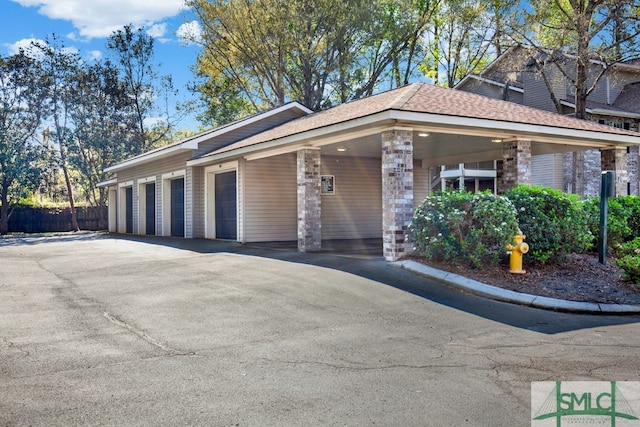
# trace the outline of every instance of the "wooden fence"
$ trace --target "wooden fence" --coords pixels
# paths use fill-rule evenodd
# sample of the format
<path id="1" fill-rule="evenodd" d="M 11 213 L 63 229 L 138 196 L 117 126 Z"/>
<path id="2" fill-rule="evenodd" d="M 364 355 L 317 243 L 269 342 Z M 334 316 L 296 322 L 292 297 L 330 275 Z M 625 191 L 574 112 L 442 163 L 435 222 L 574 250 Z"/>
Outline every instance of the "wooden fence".
<path id="1" fill-rule="evenodd" d="M 72 231 L 71 218 L 71 212 L 70 208 L 46 208 L 24 207 L 16 207 L 9 219 L 8 227 L 10 232 L 23 232 L 27 233 L 50 232 Z M 80 207 L 75 209 L 79 226 L 81 230 L 106 230 L 108 227 L 108 207 Z"/>

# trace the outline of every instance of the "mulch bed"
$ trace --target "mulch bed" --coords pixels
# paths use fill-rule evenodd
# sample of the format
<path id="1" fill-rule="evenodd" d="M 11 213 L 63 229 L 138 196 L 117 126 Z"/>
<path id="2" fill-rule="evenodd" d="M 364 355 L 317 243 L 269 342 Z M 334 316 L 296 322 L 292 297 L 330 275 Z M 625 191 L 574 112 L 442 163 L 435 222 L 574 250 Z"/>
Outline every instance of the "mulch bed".
<path id="1" fill-rule="evenodd" d="M 525 255 L 524 268 L 527 274 L 514 274 L 509 272 L 508 261 L 498 266 L 490 266 L 478 269 L 446 262 L 429 261 L 421 257 L 413 256 L 412 259 L 438 269 L 454 273 L 491 285 L 519 292 L 573 301 L 603 303 L 634 304 L 640 304 L 640 284 L 634 284 L 624 280 L 622 271 L 615 264 L 614 260 L 609 260 L 606 265 L 599 264 L 597 254 L 571 254 L 564 260 L 555 264 L 541 265 L 528 263 Z"/>

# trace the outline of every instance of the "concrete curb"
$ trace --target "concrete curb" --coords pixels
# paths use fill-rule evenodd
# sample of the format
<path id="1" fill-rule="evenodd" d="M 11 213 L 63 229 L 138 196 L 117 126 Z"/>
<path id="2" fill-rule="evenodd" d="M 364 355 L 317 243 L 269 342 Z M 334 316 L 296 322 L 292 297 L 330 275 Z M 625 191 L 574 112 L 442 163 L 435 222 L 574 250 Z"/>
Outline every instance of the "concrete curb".
<path id="1" fill-rule="evenodd" d="M 506 302 L 550 310 L 572 312 L 606 314 L 640 314 L 640 305 L 618 304 L 579 302 L 532 295 L 504 289 L 486 284 L 463 276 L 430 267 L 415 261 L 405 260 L 391 263 L 392 265 L 438 281 L 472 294 L 496 300 Z"/>

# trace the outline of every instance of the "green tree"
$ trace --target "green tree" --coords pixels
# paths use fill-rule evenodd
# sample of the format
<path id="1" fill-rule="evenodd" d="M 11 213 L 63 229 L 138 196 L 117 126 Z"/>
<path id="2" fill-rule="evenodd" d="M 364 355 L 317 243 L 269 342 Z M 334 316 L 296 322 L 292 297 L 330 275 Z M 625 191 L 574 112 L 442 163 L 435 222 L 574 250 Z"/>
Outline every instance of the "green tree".
<path id="1" fill-rule="evenodd" d="M 69 82 L 75 103 L 69 113 L 74 124 L 73 134 L 69 149 L 70 164 L 79 172 L 79 185 L 87 201 L 94 206 L 106 206 L 107 195 L 104 188 L 98 188 L 96 184 L 108 178 L 103 170 L 110 165 L 136 154 L 138 150 L 135 138 L 135 132 L 126 124 L 130 122 L 132 98 L 128 97 L 125 84 L 119 77 L 117 68 L 108 60 L 78 69 Z"/>
<path id="2" fill-rule="evenodd" d="M 487 65 L 491 59 L 500 54 L 503 49 L 504 39 L 504 20 L 515 6 L 515 2 L 510 0 L 502 1 L 442 0 L 438 5 L 428 26 L 425 33 L 426 43 L 426 50 L 424 59 L 420 66 L 425 75 L 431 79 L 437 84 L 448 87 L 453 87 L 463 78 L 469 74 L 477 73 Z"/>
<path id="3" fill-rule="evenodd" d="M 145 28 L 133 29 L 132 25 L 126 25 L 120 30 L 114 31 L 107 41 L 107 47 L 114 57 L 114 63 L 119 69 L 127 94 L 132 101 L 128 106 L 132 114 L 127 117 L 127 125 L 131 127 L 138 154 L 160 145 L 165 142 L 173 127 L 173 123 L 175 119 L 169 111 L 167 102 L 163 103 L 165 108 L 158 108 L 159 100 L 176 94 L 170 76 L 161 76 L 153 69 L 158 65 L 153 62 L 154 52 L 154 38 L 146 33 Z"/>
<path id="4" fill-rule="evenodd" d="M 407 83 L 414 71 L 421 33 L 430 13 L 430 0 L 378 0 L 374 1 L 352 0 L 213 0 L 189 0 L 188 5 L 192 7 L 201 24 L 203 31 L 199 40 L 203 47 L 195 68 L 197 74 L 202 80 L 195 88 L 201 95 L 207 109 L 202 119 L 209 124 L 219 123 L 293 100 L 299 101 L 316 111 L 335 104 L 369 95 L 384 83 L 391 87 Z"/>
<path id="5" fill-rule="evenodd" d="M 521 41 L 536 47 L 540 52 L 541 62 L 538 69 L 544 75 L 547 64 L 559 71 L 575 89 L 575 113 L 578 118 L 586 118 L 586 99 L 596 87 L 602 77 L 612 70 L 611 65 L 631 59 L 637 59 L 640 55 L 638 35 L 640 35 L 640 0 L 533 0 L 530 9 L 523 9 L 519 22 L 521 27 L 512 26 L 513 35 Z M 594 60 L 603 65 L 598 68 L 592 66 Z M 555 104 L 559 105 L 558 101 L 554 99 Z"/>
<path id="6" fill-rule="evenodd" d="M 73 123 L 72 112 L 76 102 L 70 82 L 78 72 L 81 61 L 78 53 L 71 49 L 67 49 L 57 36 L 53 35 L 51 39 L 43 43 L 39 42 L 34 44 L 34 49 L 38 52 L 40 68 L 44 78 L 44 87 L 45 95 L 43 104 L 45 109 L 46 118 L 51 124 L 49 135 L 57 152 L 56 165 L 63 172 L 71 215 L 72 227 L 74 231 L 80 231 L 75 210 L 74 188 L 71 175 L 68 154 L 69 150 L 73 143 Z"/>
<path id="7" fill-rule="evenodd" d="M 0 57 L 0 234 L 6 234 L 8 230 L 8 221 L 15 203 L 27 193 L 37 187 L 39 174 L 39 166 L 38 157 L 43 148 L 36 143 L 34 136 L 41 123 L 42 106 L 41 77 L 37 66 L 34 60 L 22 52 L 8 57 Z"/>

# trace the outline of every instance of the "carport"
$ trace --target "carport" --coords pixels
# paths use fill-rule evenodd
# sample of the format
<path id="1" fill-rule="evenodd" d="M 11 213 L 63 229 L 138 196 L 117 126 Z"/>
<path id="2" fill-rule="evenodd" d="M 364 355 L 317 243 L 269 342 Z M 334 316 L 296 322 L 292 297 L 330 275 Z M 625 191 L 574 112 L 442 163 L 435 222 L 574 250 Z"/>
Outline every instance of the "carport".
<path id="1" fill-rule="evenodd" d="M 439 165 L 470 162 L 497 161 L 498 193 L 521 183 L 531 184 L 531 156 L 594 149 L 602 150 L 603 169 L 616 171 L 616 186 L 621 195 L 626 187 L 626 147 L 640 143 L 639 134 L 497 100 L 422 83 L 418 83 L 297 119 L 187 162 L 196 175 L 199 168 L 216 169 L 228 164 L 238 170 L 238 227 L 247 227 L 269 213 L 253 208 L 250 187 L 259 186 L 261 181 L 268 181 L 270 188 L 261 188 L 262 206 L 272 206 L 275 215 L 290 221 L 282 230 L 258 237 L 244 229 L 239 234 L 239 241 L 288 240 L 280 237 L 296 235 L 300 252 L 321 250 L 323 240 L 383 238 L 385 259 L 395 260 L 410 251 L 404 237 L 414 209 L 430 192 Z M 249 176 L 252 169 L 264 171 L 257 178 Z M 277 203 L 270 203 L 269 198 L 277 198 Z"/>

